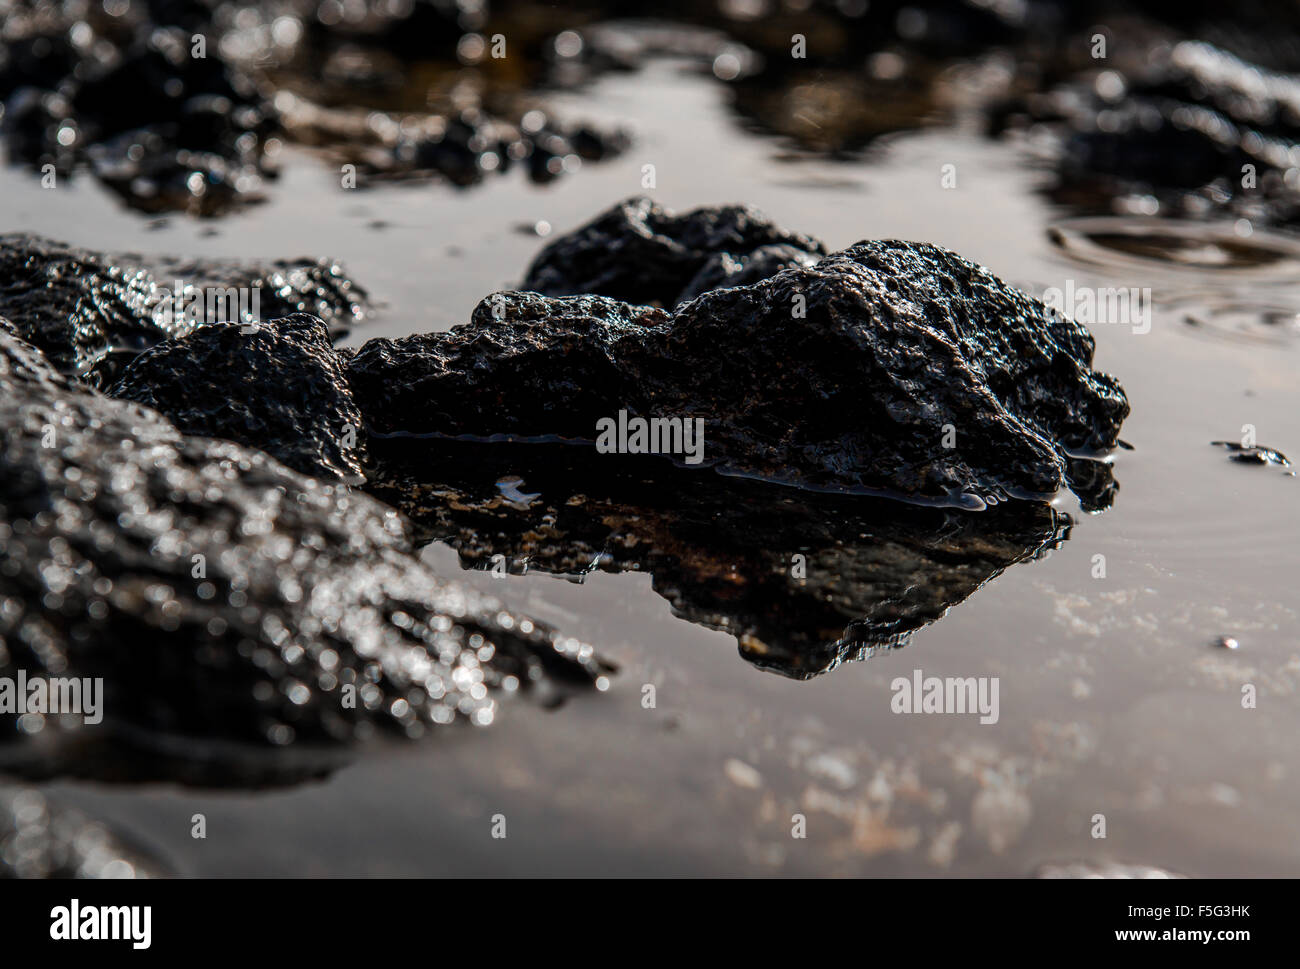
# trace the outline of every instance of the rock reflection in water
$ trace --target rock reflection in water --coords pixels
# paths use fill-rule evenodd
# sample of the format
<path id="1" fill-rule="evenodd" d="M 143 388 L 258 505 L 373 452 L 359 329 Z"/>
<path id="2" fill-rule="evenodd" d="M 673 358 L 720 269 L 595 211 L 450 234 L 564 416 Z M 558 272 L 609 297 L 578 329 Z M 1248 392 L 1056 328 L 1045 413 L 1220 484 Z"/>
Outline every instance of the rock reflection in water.
<path id="1" fill-rule="evenodd" d="M 371 490 L 413 518 L 417 541 L 444 541 L 457 551 L 465 568 L 580 577 L 593 571 L 650 573 L 654 588 L 681 618 L 735 635 L 745 661 L 792 678 L 807 679 L 881 650 L 904 647 L 914 632 L 935 621 L 1011 564 L 1036 558 L 1068 538 L 1071 518 L 1047 504 L 1012 502 L 977 513 L 854 496 L 806 492 L 756 481 L 697 474 L 646 458 L 601 454 L 574 446 L 401 440 L 375 443 L 381 464 L 371 474 Z"/>

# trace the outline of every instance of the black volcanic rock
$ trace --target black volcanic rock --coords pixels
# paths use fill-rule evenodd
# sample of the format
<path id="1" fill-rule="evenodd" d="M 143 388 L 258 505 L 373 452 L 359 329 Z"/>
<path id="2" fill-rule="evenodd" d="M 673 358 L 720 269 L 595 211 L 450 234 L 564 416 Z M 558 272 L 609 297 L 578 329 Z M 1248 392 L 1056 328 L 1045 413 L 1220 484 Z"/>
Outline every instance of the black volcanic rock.
<path id="1" fill-rule="evenodd" d="M 736 287 L 760 281 L 788 268 L 807 268 L 817 264 L 822 256 L 794 246 L 782 244 L 763 246 L 747 254 L 735 255 L 725 252 L 712 256 L 679 295 L 678 303 L 685 302 L 697 296 L 715 289 Z"/>
<path id="2" fill-rule="evenodd" d="M 128 263 L 139 263 L 154 276 L 160 288 L 174 290 L 178 281 L 191 293 L 199 297 L 197 309 L 199 322 L 217 322 L 237 318 L 242 322 L 254 322 L 291 316 L 296 313 L 306 313 L 320 318 L 326 323 L 332 338 L 340 338 L 354 326 L 364 321 L 368 311 L 368 294 L 337 262 L 327 258 L 254 261 L 168 257 L 144 257 L 128 255 L 115 258 Z M 230 305 L 225 295 L 242 289 L 256 295 L 258 302 L 235 314 L 220 315 L 222 310 Z"/>
<path id="3" fill-rule="evenodd" d="M 368 427 L 381 433 L 406 432 L 478 436 L 508 435 L 589 438 L 594 427 L 592 414 L 617 414 L 626 379 L 617 358 L 620 340 L 668 323 L 665 311 L 594 296 L 552 299 L 526 293 L 502 293 L 484 299 L 474 311 L 473 323 L 446 333 L 416 335 L 395 340 L 382 338 L 367 341 L 347 363 L 350 384 Z"/>
<path id="4" fill-rule="evenodd" d="M 33 351 L 0 327 L 0 546 L 0 675 L 103 677 L 103 723 L 64 730 L 59 718 L 47 718 L 10 734 L 0 748 L 48 743 L 49 734 L 67 734 L 72 744 L 111 738 L 164 749 L 181 737 L 189 760 L 199 760 L 210 741 L 240 747 L 339 744 L 385 727 L 410 736 L 451 721 L 490 722 L 501 693 L 556 678 L 590 683 L 601 670 L 587 647 L 507 610 L 488 598 L 438 578 L 413 554 L 402 517 L 371 498 L 294 473 L 262 453 L 231 443 L 183 436 L 161 414 L 72 386 Z M 80 765 L 86 771 L 109 770 L 99 758 Z"/>
<path id="5" fill-rule="evenodd" d="M 681 307 L 670 325 L 650 336 L 627 355 L 642 395 L 639 412 L 705 416 L 709 448 L 725 470 L 817 488 L 882 489 L 920 497 L 1043 496 L 1065 485 L 1065 452 L 1113 448 L 1129 405 L 1116 380 L 1090 370 L 1094 341 L 1084 326 L 1048 312 L 1044 306 L 954 253 L 926 244 L 868 241 L 826 258 L 812 268 L 788 270 L 757 284 L 710 292 Z"/>
<path id="6" fill-rule="evenodd" d="M 705 207 L 680 215 L 665 209 L 644 196 L 623 201 L 583 227 L 553 241 L 542 250 L 531 265 L 520 288 L 552 296 L 594 294 L 629 302 L 673 307 L 681 302 L 689 284 L 716 257 L 740 258 L 772 245 L 790 248 L 792 257 L 811 259 L 826 252 L 816 239 L 779 229 L 757 210 L 744 206 Z M 720 278 L 730 270 L 714 269 Z M 763 256 L 772 265 L 770 252 Z"/>
<path id="7" fill-rule="evenodd" d="M 436 175 L 463 189 L 523 165 L 532 181 L 542 184 L 556 180 L 574 167 L 573 159 L 598 161 L 618 155 L 627 148 L 631 136 L 620 130 L 598 131 L 585 126 L 570 127 L 549 119 L 536 131 L 501 120 L 481 108 L 467 108 L 446 114 L 387 114 L 361 107 L 331 107 L 288 92 L 278 99 L 286 134 L 298 141 L 319 146 L 338 163 L 353 165 L 359 176 L 355 187 L 396 180 L 417 180 Z"/>
<path id="8" fill-rule="evenodd" d="M 441 176 L 454 185 L 470 186 L 520 165 L 537 182 L 551 181 L 587 162 L 616 155 L 628 146 L 627 133 L 538 118 L 537 100 L 520 88 L 538 85 L 545 67 L 539 51 L 520 37 L 540 26 L 531 11 L 501 29 L 511 40 L 511 80 L 482 89 L 476 65 L 460 68 L 467 83 L 455 83 L 457 50 L 488 14 L 485 5 L 466 3 L 459 15 L 442 0 L 399 3 L 363 0 L 341 18 L 314 0 L 235 4 L 190 0 L 126 4 L 109 12 L 93 4 L 20 0 L 6 3 L 0 26 L 0 127 L 9 159 L 56 180 L 45 187 L 62 187 L 88 172 L 135 210 L 213 217 L 262 201 L 279 172 L 280 145 L 288 139 L 326 148 L 333 165 L 355 165 L 358 189 L 383 179 Z M 429 57 L 450 59 L 436 67 L 432 87 Z"/>
<path id="9" fill-rule="evenodd" d="M 906 645 L 915 631 L 935 621 L 1010 565 L 1033 558 L 1067 538 L 1070 520 L 1047 504 L 1014 502 L 977 515 L 955 509 L 925 508 L 860 496 L 804 493 L 760 482 L 697 474 L 645 457 L 599 454 L 586 448 L 520 444 L 391 440 L 377 444 L 379 462 L 367 488 L 411 517 L 417 541 L 443 541 L 456 550 L 464 567 L 514 574 L 540 572 L 577 579 L 591 572 L 644 572 L 680 618 L 734 635 L 743 659 L 765 670 L 803 680 L 846 663 Z"/>
<path id="10" fill-rule="evenodd" d="M 91 74 L 92 82 L 81 85 L 71 99 L 74 115 L 94 142 L 86 153 L 97 176 L 136 207 L 151 211 L 182 209 L 209 214 L 259 200 L 263 181 L 277 174 L 266 145 L 278 131 L 275 109 L 254 79 L 215 51 L 205 57 L 193 57 L 191 32 L 164 27 L 123 49 L 119 60 L 101 75 L 82 64 L 80 74 Z"/>
<path id="11" fill-rule="evenodd" d="M 217 323 L 200 326 L 186 337 L 162 343 L 136 356 L 107 394 L 116 398 L 134 401 L 160 411 L 184 434 L 228 439 L 266 452 L 294 470 L 316 477 L 360 481 L 359 439 L 363 423 L 325 325 L 318 317 L 299 314 L 261 324 Z"/>
<path id="12" fill-rule="evenodd" d="M 1162 215 L 1203 219 L 1209 216 L 1249 218 L 1252 222 L 1289 224 L 1300 220 L 1294 161 L 1300 151 L 1300 82 L 1293 73 L 1300 64 L 1292 41 L 1291 67 L 1280 71 L 1242 57 L 1217 44 L 1174 36 L 1157 36 L 1132 46 L 1124 45 L 1100 77 L 1091 63 L 1063 78 L 1051 88 L 1014 97 L 989 110 L 989 126 L 994 135 L 1017 129 L 1032 130 L 1034 143 L 1049 148 L 1056 177 L 1047 190 L 1052 197 L 1075 208 L 1109 215 L 1118 196 L 1150 196 L 1157 202 Z"/>
<path id="13" fill-rule="evenodd" d="M 1129 405 L 1116 380 L 1090 369 L 1094 342 L 1088 331 L 951 252 L 924 243 L 867 242 L 753 284 L 705 293 L 670 314 L 591 297 L 550 298 L 531 293 L 497 294 L 481 302 L 469 324 L 445 333 L 367 343 L 348 364 L 355 398 L 369 426 L 381 433 L 402 432 L 453 437 L 597 440 L 597 422 L 618 416 L 703 419 L 705 439 L 704 462 L 720 471 L 818 490 L 874 492 L 976 508 L 1011 497 L 1044 499 L 1071 482 L 1093 480 L 1081 473 L 1067 474 L 1067 455 L 1112 449 Z"/>
<path id="14" fill-rule="evenodd" d="M 25 340 L 42 350 L 60 371 L 81 376 L 93 386 L 106 386 L 136 353 L 162 340 L 185 334 L 197 323 L 234 319 L 249 322 L 307 312 L 322 318 L 337 335 L 364 319 L 366 295 L 336 264 L 326 260 L 275 261 L 261 264 L 219 260 L 192 260 L 94 252 L 28 234 L 0 235 L 0 315 L 8 318 Z"/>
<path id="15" fill-rule="evenodd" d="M 220 35 L 208 16 L 192 18 L 194 26 L 183 30 L 166 21 L 151 23 L 143 4 L 124 7 L 114 16 L 89 14 L 73 5 L 42 4 L 41 17 L 14 17 L 0 33 L 0 100 L 10 158 L 40 168 L 52 164 L 60 180 L 71 180 L 79 168 L 89 167 L 101 181 L 136 207 L 148 211 L 183 209 L 199 214 L 213 214 L 259 198 L 263 181 L 276 175 L 268 144 L 277 128 L 275 110 L 253 75 L 224 57 Z M 203 37 L 207 48 L 196 56 L 195 37 Z"/>
<path id="16" fill-rule="evenodd" d="M 0 316 L 8 317 L 26 340 L 44 352 L 55 366 L 66 372 L 83 371 L 114 347 L 123 347 L 136 351 L 183 330 L 183 322 L 156 319 L 152 310 L 156 287 L 151 279 L 138 271 L 106 261 L 97 254 L 33 236 L 0 235 Z"/>

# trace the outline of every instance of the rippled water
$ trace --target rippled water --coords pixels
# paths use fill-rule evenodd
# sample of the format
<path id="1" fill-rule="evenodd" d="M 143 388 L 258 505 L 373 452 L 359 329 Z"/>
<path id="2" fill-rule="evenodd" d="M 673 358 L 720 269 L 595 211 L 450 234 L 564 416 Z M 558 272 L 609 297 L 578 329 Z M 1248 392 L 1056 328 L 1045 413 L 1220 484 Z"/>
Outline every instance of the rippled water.
<path id="1" fill-rule="evenodd" d="M 1058 220 L 1049 231 L 1049 237 L 1068 257 L 1105 274 L 1110 279 L 1140 280 L 1152 289 L 1157 306 L 1169 312 L 1195 335 L 1235 341 L 1290 345 L 1300 338 L 1300 312 L 1294 298 L 1300 252 L 1300 239 L 1279 233 L 1254 229 L 1247 220 L 1185 223 L 1137 217 L 1096 217 Z"/>
<path id="2" fill-rule="evenodd" d="M 1174 224 L 1144 217 L 1077 220 L 1034 193 L 1039 177 L 1014 147 L 945 129 L 888 136 L 865 161 L 792 160 L 773 140 L 737 131 L 719 87 L 667 60 L 554 99 L 565 117 L 631 124 L 639 139 L 628 154 L 542 188 L 517 173 L 465 192 L 434 185 L 396 185 L 347 194 L 314 158 L 291 156 L 270 203 L 212 223 L 131 215 L 87 179 L 54 193 L 12 169 L 0 174 L 3 224 L 96 248 L 220 256 L 337 256 L 385 305 L 351 341 L 444 328 L 466 320 L 479 298 L 516 280 L 543 241 L 517 227 L 545 221 L 562 232 L 641 188 L 641 166 L 657 165 L 657 199 L 674 208 L 742 200 L 836 248 L 867 238 L 903 238 L 944 244 L 1035 293 L 1064 285 L 1151 288 L 1152 327 L 1096 323 L 1097 367 L 1119 377 L 1133 405 L 1115 467 L 1121 490 L 1111 511 L 1078 519 L 1067 542 L 1041 559 L 1012 567 L 901 648 L 802 683 L 766 673 L 739 659 L 734 638 L 675 618 L 646 575 L 594 573 L 575 583 L 536 573 L 504 579 L 462 570 L 450 548 L 429 547 L 434 564 L 596 644 L 622 667 L 609 693 L 576 698 L 556 711 L 513 703 L 496 726 L 393 749 L 368 748 L 325 782 L 265 794 L 50 784 L 65 800 L 134 834 L 189 874 L 722 872 L 1027 873 L 1050 861 L 1113 860 L 1196 874 L 1300 874 L 1294 805 L 1300 802 L 1297 605 L 1300 481 L 1276 466 L 1241 466 L 1209 442 L 1239 439 L 1250 424 L 1260 444 L 1300 454 L 1300 388 L 1297 384 L 1300 240 L 1238 224 Z M 920 668 L 929 676 L 1000 676 L 1001 720 L 890 713 L 890 681 Z M 189 816 L 207 814 L 209 841 L 190 840 Z M 492 840 L 490 817 L 508 817 L 509 839 Z M 792 814 L 807 816 L 808 838 L 790 838 Z M 957 165 L 958 188 L 939 187 L 944 164 Z M 1258 709 L 1242 709 L 1241 686 L 1258 689 Z M 1105 840 L 1089 835 L 1097 813 L 1107 817 Z M 656 708 L 642 707 L 645 684 L 656 686 Z M 1225 634 L 1241 642 L 1236 652 L 1212 645 Z"/>

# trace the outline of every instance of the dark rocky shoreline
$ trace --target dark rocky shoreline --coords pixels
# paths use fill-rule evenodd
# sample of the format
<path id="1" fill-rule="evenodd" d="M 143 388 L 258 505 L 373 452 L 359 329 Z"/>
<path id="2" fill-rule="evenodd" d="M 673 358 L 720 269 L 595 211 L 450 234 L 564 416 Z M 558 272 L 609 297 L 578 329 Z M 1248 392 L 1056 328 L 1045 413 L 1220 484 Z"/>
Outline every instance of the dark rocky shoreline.
<path id="1" fill-rule="evenodd" d="M 501 559 L 567 575 L 585 568 L 648 571 L 680 616 L 735 633 L 746 660 L 800 679 L 893 647 L 1005 568 L 1061 541 L 1069 522 L 1041 500 L 1081 476 L 1069 469 L 1079 449 L 1112 447 L 1128 405 L 1113 379 L 1090 371 L 1091 336 L 957 256 L 929 246 L 866 242 L 834 254 L 743 209 L 706 209 L 680 216 L 630 201 L 542 254 L 592 249 L 613 268 L 599 276 L 674 300 L 702 269 L 796 241 L 803 254 L 775 275 L 710 290 L 667 311 L 595 295 L 502 294 L 485 300 L 464 328 L 336 351 L 327 325 L 361 316 L 362 293 L 336 265 L 288 269 L 269 297 L 285 318 L 156 325 L 156 279 L 115 259 L 24 236 L 0 238 L 0 311 L 3 452 L 0 671 L 104 678 L 108 716 L 96 743 L 115 736 L 132 752 L 95 759 L 97 776 L 150 774 L 144 750 L 169 738 L 305 750 L 362 739 L 381 727 L 408 737 L 457 720 L 490 723 L 500 694 L 564 683 L 602 684 L 608 669 L 590 648 L 429 572 L 415 550 L 433 538 L 451 543 L 471 568 Z M 454 443 L 453 438 L 589 440 L 594 421 L 617 412 L 699 414 L 709 429 L 705 467 L 563 445 Z M 82 776 L 85 732 L 30 720 L 4 743 L 12 763 L 39 734 L 43 760 Z M 303 767 L 242 766 L 238 753 L 211 762 L 192 782 L 288 783 Z M 873 489 L 920 501 L 979 495 L 986 512 L 909 506 L 853 493 Z M 230 282 L 230 269 L 198 266 L 198 278 Z M 791 314 L 792 296 L 806 296 L 806 313 Z M 957 447 L 944 447 L 945 424 L 957 431 Z M 268 279 L 249 267 L 238 279 Z M 647 246 L 670 255 L 646 261 Z"/>
<path id="2" fill-rule="evenodd" d="M 286 143 L 314 152 L 346 189 L 399 179 L 433 179 L 464 188 L 521 166 L 534 181 L 546 182 L 628 150 L 629 132 L 558 120 L 537 94 L 580 87 L 605 73 L 641 70 L 655 56 L 685 58 L 724 88 L 739 126 L 774 136 L 798 152 L 853 158 L 890 133 L 974 117 L 990 137 L 1017 139 L 1053 174 L 1046 193 L 1086 213 L 1159 210 L 1177 216 L 1233 215 L 1260 224 L 1295 224 L 1300 101 L 1292 75 L 1300 68 L 1297 9 L 1279 0 L 1235 4 L 1045 0 L 1003 5 L 970 0 L 884 0 L 858 5 L 818 1 L 752 18 L 736 7 L 674 2 L 546 9 L 519 2 L 360 2 L 344 18 L 306 0 L 276 3 L 163 0 L 129 5 L 116 15 L 72 1 L 16 0 L 0 31 L 0 118 L 11 159 L 56 182 L 90 174 L 139 211 L 215 215 L 263 199 L 278 176 Z M 797 97 L 809 71 L 817 72 L 820 94 Z"/>
<path id="3" fill-rule="evenodd" d="M 1078 456 L 1112 449 L 1129 406 L 1116 381 L 1091 369 L 1092 336 L 958 255 L 920 243 L 864 242 L 836 253 L 739 205 L 675 214 L 635 198 L 550 243 L 524 283 L 546 291 L 491 294 L 454 330 L 339 349 L 335 342 L 369 314 L 367 292 L 328 259 L 255 264 L 97 253 L 26 235 L 0 236 L 0 538 L 0 676 L 102 679 L 104 722 L 86 726 L 74 715 L 25 714 L 0 741 L 0 763 L 11 776 L 247 788 L 293 785 L 336 771 L 360 741 L 495 720 L 500 699 L 522 692 L 548 703 L 607 684 L 612 667 L 589 646 L 430 570 L 418 553 L 431 540 L 450 544 L 468 569 L 646 572 L 680 617 L 734 634 L 743 659 L 759 668 L 803 680 L 895 648 L 1014 563 L 1033 559 L 1068 537 L 1070 521 L 1045 500 L 1072 487 L 1087 509 L 1105 508 L 1116 492 L 1108 463 Z M 37 848 L 10 873 L 166 872 L 165 866 L 104 834 L 104 853 L 80 857 L 65 840 L 89 822 L 69 814 L 37 831 L 31 793 L 18 792 L 0 839 L 23 837 Z M 702 419 L 706 459 L 693 468 L 678 455 L 602 454 L 590 445 L 598 421 L 615 416 Z"/>

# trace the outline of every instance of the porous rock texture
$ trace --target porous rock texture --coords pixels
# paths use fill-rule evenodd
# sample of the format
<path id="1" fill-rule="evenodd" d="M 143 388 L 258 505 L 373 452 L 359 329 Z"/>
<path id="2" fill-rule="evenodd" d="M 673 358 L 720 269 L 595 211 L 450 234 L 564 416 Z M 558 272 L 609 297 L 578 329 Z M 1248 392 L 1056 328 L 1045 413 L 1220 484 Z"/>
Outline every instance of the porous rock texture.
<path id="1" fill-rule="evenodd" d="M 96 387 L 105 387 L 138 352 L 162 340 L 183 335 L 199 323 L 227 320 L 254 322 L 305 312 L 322 318 L 335 336 L 365 319 L 367 294 L 332 260 L 279 260 L 262 263 L 221 260 L 195 260 L 102 253 L 27 234 L 0 234 L 0 315 L 9 319 L 23 339 L 40 349 L 55 367 Z"/>
<path id="2" fill-rule="evenodd" d="M 705 464 L 723 472 L 819 490 L 880 493 L 975 508 L 1012 497 L 1044 500 L 1073 482 L 1088 505 L 1105 499 L 1100 487 L 1114 488 L 1108 473 L 1090 474 L 1071 463 L 1114 447 L 1130 406 L 1116 379 L 1091 369 L 1094 341 L 1088 331 L 952 252 L 925 243 L 865 242 L 750 283 L 706 292 L 668 312 L 600 296 L 550 297 L 533 292 L 497 293 L 481 302 L 467 325 L 442 333 L 368 342 L 348 363 L 356 403 L 378 433 L 412 433 L 453 437 L 596 440 L 598 422 L 623 412 L 644 418 L 702 418 L 705 423 Z M 621 273 L 651 273 L 628 251 L 610 261 L 608 247 L 595 246 L 599 280 L 619 280 Z M 683 217 L 706 228 L 724 222 L 727 209 Z M 645 292 L 644 288 L 602 284 L 608 290 Z"/>
<path id="3" fill-rule="evenodd" d="M 758 258 L 768 269 L 811 260 L 826 253 L 820 241 L 781 229 L 752 207 L 736 205 L 705 207 L 680 216 L 645 197 L 635 197 L 621 202 L 586 225 L 549 243 L 531 264 L 520 289 L 554 296 L 580 294 L 602 295 L 627 302 L 675 306 L 689 295 L 720 284 L 750 259 Z"/>
<path id="4" fill-rule="evenodd" d="M 282 319 L 256 324 L 218 323 L 201 326 L 185 337 L 160 343 L 134 359 L 107 393 L 112 397 L 136 401 L 164 414 L 184 434 L 229 439 L 265 451 L 296 471 L 316 477 L 361 482 L 359 437 L 363 420 L 353 401 L 342 366 L 323 320 L 303 313 Z"/>

